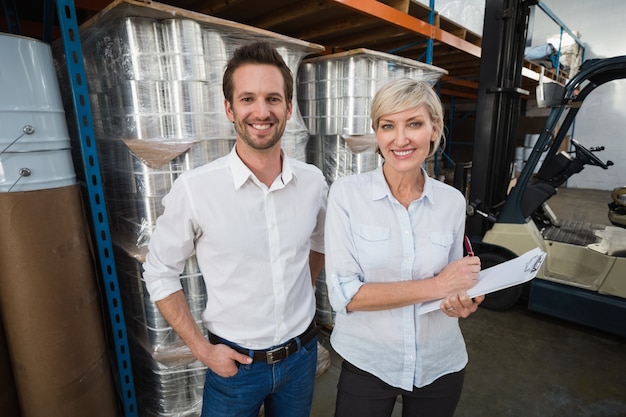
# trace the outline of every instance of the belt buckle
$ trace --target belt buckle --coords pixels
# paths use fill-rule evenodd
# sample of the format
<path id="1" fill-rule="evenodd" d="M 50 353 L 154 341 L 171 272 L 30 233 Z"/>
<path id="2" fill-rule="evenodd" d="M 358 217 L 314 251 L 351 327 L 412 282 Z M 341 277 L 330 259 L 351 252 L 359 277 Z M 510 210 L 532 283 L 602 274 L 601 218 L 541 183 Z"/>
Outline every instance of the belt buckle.
<path id="1" fill-rule="evenodd" d="M 274 364 L 279 362 L 285 359 L 289 356 L 289 345 L 283 346 L 270 350 L 266 351 L 266 360 L 267 364 Z"/>

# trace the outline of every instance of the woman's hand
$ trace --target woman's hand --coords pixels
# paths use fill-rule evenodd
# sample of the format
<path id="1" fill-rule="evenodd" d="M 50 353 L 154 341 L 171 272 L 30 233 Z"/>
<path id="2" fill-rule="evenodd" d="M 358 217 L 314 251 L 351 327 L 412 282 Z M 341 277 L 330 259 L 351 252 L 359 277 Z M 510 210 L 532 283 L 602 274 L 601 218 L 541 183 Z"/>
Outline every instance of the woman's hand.
<path id="1" fill-rule="evenodd" d="M 451 317 L 457 317 L 465 318 L 477 310 L 480 303 L 484 300 L 485 296 L 469 297 L 465 291 L 462 291 L 451 295 L 445 298 L 440 305 L 440 309 L 447 315 Z"/>
<path id="2" fill-rule="evenodd" d="M 481 264 L 479 256 L 466 256 L 447 265 L 435 278 L 436 285 L 438 286 L 443 294 L 451 294 L 467 290 L 473 287 L 477 283 L 479 274 L 481 269 Z"/>

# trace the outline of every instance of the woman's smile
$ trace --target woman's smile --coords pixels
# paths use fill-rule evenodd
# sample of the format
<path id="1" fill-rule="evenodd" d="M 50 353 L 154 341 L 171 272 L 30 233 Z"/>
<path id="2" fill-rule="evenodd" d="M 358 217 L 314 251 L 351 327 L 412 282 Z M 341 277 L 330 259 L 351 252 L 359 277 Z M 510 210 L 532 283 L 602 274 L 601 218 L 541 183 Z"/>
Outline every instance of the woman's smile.
<path id="1" fill-rule="evenodd" d="M 415 151 L 415 149 L 413 147 L 412 149 L 402 150 L 392 150 L 392 152 L 395 156 L 399 158 L 403 158 L 412 155 Z"/>

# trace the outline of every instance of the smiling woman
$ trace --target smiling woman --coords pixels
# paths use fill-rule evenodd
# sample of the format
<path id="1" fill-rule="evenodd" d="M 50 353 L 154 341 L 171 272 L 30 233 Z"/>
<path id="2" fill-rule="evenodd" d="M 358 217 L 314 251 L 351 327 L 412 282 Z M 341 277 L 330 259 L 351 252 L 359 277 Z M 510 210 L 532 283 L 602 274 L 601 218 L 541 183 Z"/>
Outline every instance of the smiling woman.
<path id="1" fill-rule="evenodd" d="M 336 416 L 390 417 L 397 397 L 402 396 L 403 415 L 418 415 L 418 410 L 429 410 L 429 416 L 448 417 L 453 415 L 462 390 L 467 355 L 457 319 L 474 313 L 484 297 L 470 298 L 465 291 L 475 285 L 480 269 L 480 259 L 476 256 L 463 257 L 463 241 L 465 225 L 465 198 L 457 189 L 429 177 L 421 164 L 437 150 L 443 132 L 442 107 L 438 97 L 427 83 L 410 79 L 398 79 L 383 86 L 373 98 L 371 116 L 379 150 L 384 158 L 383 166 L 373 171 L 337 179 L 330 189 L 325 229 L 326 265 L 326 282 L 331 305 L 337 313 L 331 339 L 332 347 L 344 359 L 338 385 Z M 416 309 L 425 302 L 443 298 L 438 311 L 418 316 Z"/>
<path id="2" fill-rule="evenodd" d="M 376 133 L 379 151 L 385 160 L 385 170 L 386 175 L 392 175 L 390 171 L 404 172 L 409 171 L 419 172 L 422 164 L 428 156 L 434 140 L 438 132 L 431 122 L 426 110 L 423 105 L 413 109 L 381 117 Z"/>
<path id="3" fill-rule="evenodd" d="M 432 143 L 427 157 L 433 155 L 435 151 L 439 148 L 440 142 L 443 138 L 443 109 L 441 105 L 439 97 L 428 83 L 405 78 L 387 84 L 378 91 L 371 107 L 371 111 L 372 127 L 377 131 L 383 117 L 411 110 L 416 110 L 420 107 L 425 106 L 421 116 L 426 120 L 430 121 L 434 130 L 433 135 Z"/>
<path id="4" fill-rule="evenodd" d="M 442 139 L 443 127 L 443 110 L 438 97 L 429 84 L 407 78 L 388 83 L 379 90 L 374 98 L 371 111 L 372 125 L 376 133 L 378 149 L 385 161 L 383 171 L 392 193 L 405 207 L 422 195 L 424 180 L 421 166 L 425 160 L 436 152 Z"/>

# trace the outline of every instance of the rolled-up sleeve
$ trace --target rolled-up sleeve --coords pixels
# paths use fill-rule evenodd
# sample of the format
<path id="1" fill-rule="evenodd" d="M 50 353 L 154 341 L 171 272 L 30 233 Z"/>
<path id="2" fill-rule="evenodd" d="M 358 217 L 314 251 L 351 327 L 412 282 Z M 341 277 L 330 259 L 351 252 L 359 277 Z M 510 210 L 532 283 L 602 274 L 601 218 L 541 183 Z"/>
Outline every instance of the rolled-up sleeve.
<path id="1" fill-rule="evenodd" d="M 195 229 L 193 225 L 192 214 L 189 208 L 188 194 L 185 189 L 184 185 L 177 181 L 170 192 L 163 200 L 165 211 L 158 219 L 156 227 L 151 237 L 148 247 L 148 251 L 143 267 L 143 277 L 152 302 L 158 301 L 182 289 L 180 275 L 183 271 L 186 261 L 194 252 Z"/>
<path id="2" fill-rule="evenodd" d="M 350 204 L 349 187 L 343 187 L 340 178 L 331 187 L 328 198 L 325 229 L 326 269 L 326 282 L 330 304 L 337 313 L 346 314 L 346 306 L 364 283 L 362 271 L 358 261 L 349 217 L 350 209 L 345 205 Z"/>
<path id="3" fill-rule="evenodd" d="M 332 273 L 327 278 L 326 282 L 330 304 L 337 313 L 345 314 L 347 313 L 346 306 L 348 304 L 364 283 L 363 282 L 358 275 L 354 275 L 347 277 L 339 277 L 336 273 Z"/>

